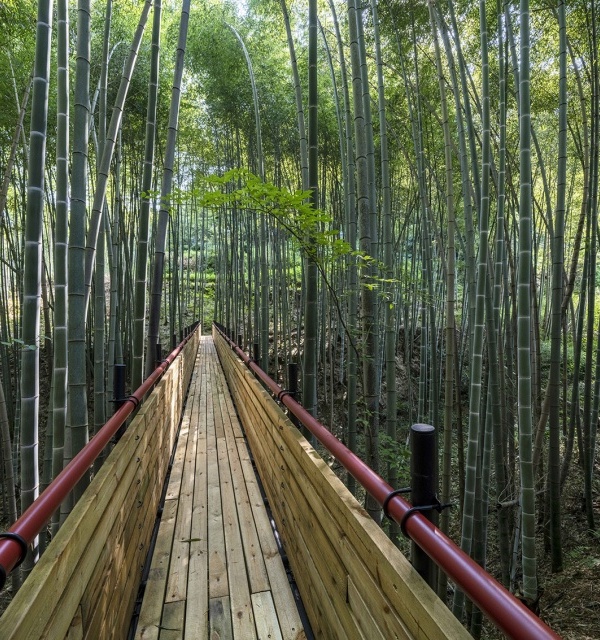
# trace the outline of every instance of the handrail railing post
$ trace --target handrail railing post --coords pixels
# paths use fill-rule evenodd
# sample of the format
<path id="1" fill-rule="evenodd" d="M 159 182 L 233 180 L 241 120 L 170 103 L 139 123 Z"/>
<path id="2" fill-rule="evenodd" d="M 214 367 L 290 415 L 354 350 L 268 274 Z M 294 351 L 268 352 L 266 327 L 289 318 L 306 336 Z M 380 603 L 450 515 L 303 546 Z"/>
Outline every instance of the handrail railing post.
<path id="1" fill-rule="evenodd" d="M 260 345 L 258 342 L 254 342 L 253 345 L 253 359 L 256 363 L 260 362 Z"/>
<path id="2" fill-rule="evenodd" d="M 114 407 L 113 414 L 117 412 L 124 403 L 125 399 L 126 371 L 126 365 L 121 363 L 115 363 L 114 366 L 113 391 L 113 405 Z M 115 443 L 118 442 L 124 433 L 126 428 L 125 423 L 122 424 L 115 434 Z"/>
<path id="3" fill-rule="evenodd" d="M 288 365 L 288 379 L 289 391 L 292 396 L 298 401 L 298 364 L 295 362 L 289 362 Z M 289 416 L 291 421 L 296 427 L 300 426 L 300 423 L 296 416 L 291 412 L 289 412 Z"/>
<path id="4" fill-rule="evenodd" d="M 436 464 L 435 429 L 432 425 L 422 424 L 413 424 L 411 428 L 411 500 L 413 508 L 433 505 L 436 500 Z M 429 585 L 430 587 L 435 588 L 435 566 L 429 557 L 413 540 L 411 546 L 411 557 L 413 566 Z M 434 522 L 434 510 L 422 512 L 429 521 Z"/>

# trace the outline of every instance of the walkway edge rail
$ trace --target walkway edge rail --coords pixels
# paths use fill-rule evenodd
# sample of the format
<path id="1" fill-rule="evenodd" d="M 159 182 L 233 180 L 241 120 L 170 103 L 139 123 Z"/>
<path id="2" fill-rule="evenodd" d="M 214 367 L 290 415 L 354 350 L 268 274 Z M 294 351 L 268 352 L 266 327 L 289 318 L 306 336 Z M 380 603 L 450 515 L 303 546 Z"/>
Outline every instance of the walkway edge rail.
<path id="1" fill-rule="evenodd" d="M 118 430 L 141 402 L 144 397 L 161 378 L 193 335 L 198 326 L 197 322 L 180 344 L 171 352 L 134 393 L 127 397 L 124 403 L 88 443 L 57 476 L 38 498 L 32 504 L 14 523 L 7 532 L 10 534 L 15 534 L 29 547 L 60 505 L 100 454 Z M 23 543 L 16 538 L 0 538 L 0 590 L 4 585 L 8 575 L 20 562 L 23 551 Z"/>
<path id="2" fill-rule="evenodd" d="M 288 394 L 243 351 L 230 339 L 224 326 L 215 322 L 214 327 L 236 354 L 275 397 L 294 415 L 370 494 L 382 505 L 387 501 L 387 511 L 390 517 L 399 524 L 404 522 L 404 529 L 408 535 L 482 611 L 506 636 L 515 640 L 541 640 L 560 639 L 559 635 L 555 632 L 463 551 L 448 537 L 419 513 L 412 512 L 411 517 L 405 518 L 411 507 L 407 502 L 397 495 L 388 498 L 394 489 L 342 443 L 304 408 Z"/>

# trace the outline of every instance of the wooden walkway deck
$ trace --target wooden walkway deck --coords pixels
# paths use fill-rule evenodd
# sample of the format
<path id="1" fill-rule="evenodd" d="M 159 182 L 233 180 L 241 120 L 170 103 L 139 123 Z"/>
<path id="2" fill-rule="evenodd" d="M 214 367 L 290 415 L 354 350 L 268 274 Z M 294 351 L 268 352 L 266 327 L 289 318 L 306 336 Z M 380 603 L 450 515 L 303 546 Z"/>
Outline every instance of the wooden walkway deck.
<path id="1" fill-rule="evenodd" d="M 167 491 L 161 522 L 135 636 L 139 640 L 151 638 L 162 640 L 189 639 L 296 639 L 306 637 L 298 610 L 263 501 L 247 447 L 211 337 L 205 336 L 201 340 Z"/>

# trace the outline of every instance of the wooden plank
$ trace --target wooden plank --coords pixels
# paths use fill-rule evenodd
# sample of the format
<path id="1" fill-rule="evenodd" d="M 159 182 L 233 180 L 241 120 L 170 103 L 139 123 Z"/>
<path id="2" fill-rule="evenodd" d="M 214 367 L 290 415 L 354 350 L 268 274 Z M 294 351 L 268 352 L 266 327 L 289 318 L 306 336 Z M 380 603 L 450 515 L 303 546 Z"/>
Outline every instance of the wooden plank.
<path id="1" fill-rule="evenodd" d="M 357 626 L 363 637 L 369 640 L 391 640 L 397 638 L 401 638 L 411 640 L 413 637 L 404 626 L 405 631 L 404 635 L 400 635 L 396 632 L 383 632 L 380 623 L 375 620 L 372 610 L 370 610 L 363 597 L 364 589 L 359 590 L 349 575 L 348 580 L 348 602 Z"/>
<path id="2" fill-rule="evenodd" d="M 218 399 L 220 393 L 222 395 L 222 382 L 219 380 L 218 371 L 219 366 L 217 361 L 213 358 L 211 361 L 211 379 L 213 391 L 212 400 L 213 398 L 213 417 L 215 429 L 215 434 L 217 438 L 224 438 L 224 432 L 223 421 L 220 408 L 220 403 Z"/>
<path id="3" fill-rule="evenodd" d="M 244 434 L 233 402 L 231 391 L 230 389 L 222 367 L 219 367 L 219 375 L 223 377 L 225 386 L 228 392 L 224 394 L 225 407 L 233 428 L 234 434 L 236 438 L 244 438 Z"/>
<path id="4" fill-rule="evenodd" d="M 217 438 L 219 473 L 221 484 L 222 513 L 227 557 L 227 569 L 232 620 L 232 626 L 235 637 L 249 640 L 256 637 L 248 580 L 238 521 L 238 517 L 233 490 L 226 443 L 224 438 Z"/>
<path id="5" fill-rule="evenodd" d="M 208 556 L 205 540 L 200 539 L 191 543 L 190 550 L 189 578 L 188 587 L 188 605 L 185 623 L 185 637 L 191 639 L 201 639 L 207 637 L 208 631 L 209 614 L 207 577 L 208 573 Z"/>
<path id="6" fill-rule="evenodd" d="M 160 640 L 183 640 L 183 635 L 185 608 L 185 600 L 168 602 L 164 604 L 162 619 L 160 625 Z"/>
<path id="7" fill-rule="evenodd" d="M 83 640 L 83 625 L 81 605 L 77 610 L 76 614 L 72 621 L 67 633 L 65 640 Z"/>
<path id="8" fill-rule="evenodd" d="M 250 459 L 246 441 L 238 441 L 237 445 L 245 481 L 263 556 L 282 635 L 285 640 L 294 640 L 306 637 L 294 597 L 290 587 L 288 576 L 281 557 L 272 529 L 271 525 Z"/>
<path id="9" fill-rule="evenodd" d="M 231 612 L 229 598 L 228 596 L 217 598 L 211 598 L 209 606 L 210 610 L 209 616 L 210 622 L 210 636 L 211 640 L 234 640 L 231 619 Z"/>
<path id="10" fill-rule="evenodd" d="M 197 392 L 198 396 L 195 405 L 195 410 L 191 420 L 191 426 L 197 430 L 196 466 L 192 512 L 192 521 L 187 595 L 190 606 L 187 607 L 185 623 L 185 636 L 190 639 L 197 639 L 202 640 L 208 636 L 208 528 L 207 505 L 208 496 L 207 473 L 207 455 L 206 448 L 207 434 L 206 413 L 207 389 L 207 373 L 204 358 L 197 384 Z"/>
<path id="11" fill-rule="evenodd" d="M 225 423 L 225 434 L 234 495 L 235 499 L 242 544 L 247 568 L 251 594 L 269 590 L 269 582 L 260 543 L 246 486 L 233 427 L 232 423 Z"/>
<path id="12" fill-rule="evenodd" d="M 187 448 L 187 442 L 189 434 L 189 426 L 182 424 L 179 436 L 177 442 L 177 447 L 174 459 L 166 495 L 166 499 L 178 499 L 180 491 L 181 483 L 183 472 L 183 461 L 184 461 Z"/>
<path id="13" fill-rule="evenodd" d="M 252 603 L 258 638 L 261 640 L 265 639 L 274 640 L 283 640 L 271 592 L 267 591 L 252 594 Z"/>
<path id="14" fill-rule="evenodd" d="M 177 511 L 177 500 L 167 500 L 164 506 L 161 522 L 154 551 L 137 627 L 136 640 L 149 640 L 158 638 L 167 581 L 170 557 Z"/>
<path id="15" fill-rule="evenodd" d="M 177 517 L 166 597 L 166 602 L 186 599 L 191 536 L 191 521 L 192 515 L 197 434 L 197 430 L 191 422 L 191 417 L 194 401 L 192 396 L 188 401 L 184 417 L 184 424 L 188 432 L 185 458 L 182 463 L 183 469 L 180 488 L 178 512 Z"/>
<path id="16" fill-rule="evenodd" d="M 207 465 L 208 487 L 208 528 L 209 550 L 209 599 L 221 598 L 229 595 L 229 587 L 227 573 L 227 562 L 221 501 L 221 494 L 217 448 L 215 433 L 213 403 L 211 399 L 213 391 L 212 380 L 208 380 L 207 389 L 207 438 L 206 447 L 208 459 Z"/>

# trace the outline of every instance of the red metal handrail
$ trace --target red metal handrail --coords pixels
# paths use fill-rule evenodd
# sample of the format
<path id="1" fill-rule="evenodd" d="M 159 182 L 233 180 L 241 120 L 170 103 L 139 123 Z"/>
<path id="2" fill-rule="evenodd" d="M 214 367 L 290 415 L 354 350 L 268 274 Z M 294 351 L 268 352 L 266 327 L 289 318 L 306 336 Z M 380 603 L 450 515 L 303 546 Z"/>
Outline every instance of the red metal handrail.
<path id="1" fill-rule="evenodd" d="M 113 436 L 154 385 L 159 380 L 193 335 L 196 327 L 164 360 L 132 395 L 127 398 L 125 402 L 87 444 L 56 477 L 41 494 L 14 523 L 7 532 L 10 534 L 15 534 L 29 546 L 52 516 L 56 510 L 100 454 Z M 18 540 L 10 538 L 0 538 L 0 589 L 4 586 L 7 576 L 19 562 L 23 550 L 22 545 Z"/>
<path id="2" fill-rule="evenodd" d="M 539 640 L 560 639 L 559 635 L 555 632 L 480 566 L 439 529 L 420 514 L 414 512 L 405 520 L 404 529 L 409 537 L 447 574 L 501 631 L 514 640 Z M 288 394 L 282 394 L 283 389 L 231 340 L 218 324 L 214 323 L 216 329 L 238 356 L 258 378 L 351 474 L 381 506 L 388 497 L 393 488 L 353 453 L 296 401 Z M 399 525 L 411 507 L 406 501 L 397 495 L 388 500 L 387 512 Z"/>

